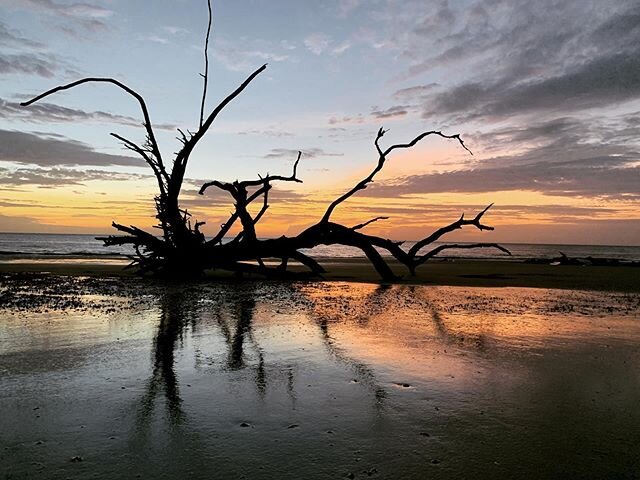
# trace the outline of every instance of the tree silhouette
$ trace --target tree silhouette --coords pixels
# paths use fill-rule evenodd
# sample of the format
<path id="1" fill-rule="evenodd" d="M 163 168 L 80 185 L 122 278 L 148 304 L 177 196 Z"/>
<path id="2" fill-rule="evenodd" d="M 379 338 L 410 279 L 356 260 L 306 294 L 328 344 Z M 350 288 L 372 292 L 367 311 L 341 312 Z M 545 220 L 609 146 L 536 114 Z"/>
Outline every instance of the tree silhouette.
<path id="1" fill-rule="evenodd" d="M 123 234 L 100 237 L 106 245 L 132 245 L 135 250 L 131 266 L 136 266 L 141 273 L 150 272 L 169 275 L 196 276 L 210 269 L 256 273 L 267 276 L 291 276 L 301 274 L 288 270 L 289 261 L 294 261 L 306 267 L 306 275 L 319 276 L 326 271 L 317 261 L 299 250 L 324 245 L 345 245 L 360 248 L 383 279 L 392 280 L 397 278 L 378 249 L 385 251 L 406 267 L 413 276 L 417 267 L 444 250 L 455 248 L 496 248 L 510 255 L 508 250 L 496 243 L 488 243 L 440 245 L 424 253 L 424 249 L 447 233 L 471 224 L 480 230 L 494 230 L 481 222 L 490 205 L 468 221 L 463 215 L 456 221 L 436 231 L 407 250 L 401 248 L 402 243 L 360 232 L 365 226 L 388 217 L 377 217 L 350 227 L 331 221 L 331 215 L 338 206 L 366 187 L 383 168 L 388 157 L 395 150 L 411 148 L 427 136 L 435 136 L 455 140 L 470 153 L 459 134 L 449 135 L 435 130 L 424 132 L 404 144 L 394 144 L 383 150 L 379 143 L 387 131 L 380 127 L 374 140 L 378 161 L 374 169 L 353 187 L 330 204 L 320 220 L 297 235 L 263 240 L 257 238 L 255 225 L 263 218 L 269 206 L 269 194 L 274 182 L 303 182 L 297 176 L 297 167 L 301 157 L 299 151 L 291 176 L 269 175 L 251 180 L 236 181 L 229 183 L 215 180 L 202 185 L 199 193 L 204 194 L 208 188 L 215 187 L 228 193 L 233 201 L 234 211 L 213 238 L 207 240 L 199 228 L 206 222 L 194 220 L 187 210 L 180 207 L 179 197 L 190 155 L 221 112 L 259 75 L 267 68 L 266 64 L 258 68 L 205 117 L 208 76 L 208 46 L 212 20 L 211 0 L 207 0 L 209 19 L 204 49 L 205 64 L 199 126 L 195 132 L 179 130 L 181 145 L 169 167 L 161 155 L 145 100 L 140 94 L 116 79 L 90 77 L 53 88 L 21 104 L 26 107 L 52 94 L 88 83 L 108 83 L 114 85 L 136 99 L 141 108 L 146 136 L 145 142 L 140 145 L 115 133 L 110 133 L 128 149 L 138 154 L 151 168 L 156 179 L 159 192 L 155 199 L 156 215 L 162 235 L 158 237 L 135 226 L 128 226 L 112 222 L 113 227 Z M 231 241 L 226 239 L 227 233 L 239 219 L 242 229 Z M 254 216 L 248 210 L 249 205 L 260 200 L 263 205 Z M 276 259 L 281 263 L 276 267 L 269 267 L 264 263 L 264 259 Z"/>

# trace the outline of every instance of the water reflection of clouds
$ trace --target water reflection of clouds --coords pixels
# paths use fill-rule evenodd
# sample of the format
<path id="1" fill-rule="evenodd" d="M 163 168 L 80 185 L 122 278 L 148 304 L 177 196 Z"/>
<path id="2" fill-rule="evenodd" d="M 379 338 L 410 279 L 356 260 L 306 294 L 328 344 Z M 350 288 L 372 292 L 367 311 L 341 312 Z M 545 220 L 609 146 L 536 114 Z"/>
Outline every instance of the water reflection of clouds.
<path id="1" fill-rule="evenodd" d="M 499 357 L 523 348 L 533 351 L 541 346 L 562 345 L 565 338 L 588 337 L 592 330 L 603 330 L 602 323 L 591 317 L 571 318 L 556 323 L 548 315 L 561 312 L 562 295 L 540 290 L 503 289 L 499 292 L 474 288 L 473 295 L 455 296 L 452 288 L 329 283 L 312 284 L 296 283 L 249 283 L 169 288 L 159 299 L 160 318 L 154 340 L 152 370 L 142 408 L 151 411 L 154 399 L 163 391 L 169 415 L 176 422 L 183 416 L 179 385 L 176 372 L 176 350 L 185 347 L 185 337 L 189 337 L 196 369 L 214 374 L 226 371 L 230 381 L 250 381 L 259 396 L 265 396 L 269 388 L 284 384 L 290 399 L 295 397 L 297 370 L 309 364 L 332 364 L 334 368 L 343 368 L 363 387 L 371 392 L 378 407 L 384 402 L 386 381 L 379 380 L 376 370 L 385 372 L 396 371 L 424 382 L 448 382 L 455 378 L 458 384 L 468 379 L 475 379 L 487 356 Z M 628 322 L 629 318 L 607 319 L 614 322 Z M 523 305 L 523 292 L 529 301 Z"/>

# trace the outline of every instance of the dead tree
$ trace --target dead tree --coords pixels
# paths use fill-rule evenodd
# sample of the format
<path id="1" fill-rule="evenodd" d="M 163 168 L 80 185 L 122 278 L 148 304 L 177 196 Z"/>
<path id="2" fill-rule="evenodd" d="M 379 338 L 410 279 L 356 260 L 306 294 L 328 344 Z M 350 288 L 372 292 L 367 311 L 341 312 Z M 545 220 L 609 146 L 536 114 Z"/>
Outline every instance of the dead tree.
<path id="1" fill-rule="evenodd" d="M 347 245 L 360 249 L 383 279 L 392 280 L 397 278 L 380 250 L 384 251 L 407 268 L 413 276 L 417 267 L 444 250 L 456 248 L 494 248 L 510 254 L 507 249 L 494 243 L 459 244 L 443 244 L 424 252 L 426 248 L 451 231 L 470 225 L 482 230 L 494 230 L 481 222 L 490 205 L 469 220 L 462 215 L 458 220 L 436 231 L 407 250 L 400 247 L 404 243 L 366 234 L 361 232 L 367 225 L 388 217 L 377 217 L 351 227 L 331 221 L 331 216 L 337 207 L 367 186 L 382 169 L 390 154 L 395 150 L 411 148 L 427 136 L 439 136 L 446 139 L 454 139 L 470 153 L 459 134 L 448 135 L 438 131 L 426 131 L 405 144 L 396 144 L 384 149 L 379 144 L 386 131 L 380 127 L 374 141 L 378 162 L 369 175 L 331 203 L 319 221 L 296 236 L 259 240 L 255 228 L 269 207 L 269 194 L 273 182 L 303 182 L 297 176 L 297 169 L 301 156 L 299 151 L 291 176 L 269 175 L 251 180 L 236 181 L 229 183 L 215 180 L 202 185 L 199 193 L 204 194 L 208 188 L 214 187 L 229 193 L 235 209 L 214 237 L 207 240 L 199 228 L 206 222 L 194 220 L 187 210 L 180 207 L 179 197 L 190 155 L 221 112 L 259 75 L 267 68 L 266 64 L 258 68 L 212 110 L 207 117 L 204 113 L 208 79 L 208 46 L 211 27 L 211 4 L 208 0 L 209 20 L 204 48 L 205 64 L 199 126 L 195 132 L 179 130 L 181 147 L 175 155 L 169 168 L 160 151 L 145 100 L 140 94 L 116 79 L 90 77 L 53 88 L 21 104 L 26 107 L 52 94 L 88 83 L 105 83 L 114 85 L 133 97 L 140 105 L 146 137 L 141 145 L 115 133 L 110 133 L 127 148 L 140 156 L 151 168 L 158 185 L 158 194 L 155 198 L 156 216 L 162 236 L 157 236 L 134 226 L 111 223 L 121 234 L 99 238 L 107 245 L 132 245 L 135 251 L 131 265 L 137 267 L 139 272 L 174 275 L 197 276 L 208 270 L 217 269 L 260 274 L 266 276 L 294 276 L 288 268 L 290 261 L 302 264 L 310 275 L 321 276 L 325 271 L 317 261 L 301 251 L 321 245 Z M 239 220 L 242 230 L 231 240 L 226 239 L 228 232 Z M 253 217 L 247 207 L 255 201 L 262 201 L 262 208 Z M 280 262 L 278 267 L 267 267 L 264 259 L 275 259 Z"/>

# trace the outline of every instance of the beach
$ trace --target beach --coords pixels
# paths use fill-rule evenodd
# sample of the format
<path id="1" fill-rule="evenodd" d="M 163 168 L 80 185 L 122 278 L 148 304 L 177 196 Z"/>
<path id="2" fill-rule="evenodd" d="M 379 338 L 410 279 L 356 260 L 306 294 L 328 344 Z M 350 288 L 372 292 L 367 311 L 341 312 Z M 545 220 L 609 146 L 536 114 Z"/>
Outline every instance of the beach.
<path id="1" fill-rule="evenodd" d="M 512 261 L 446 258 L 437 259 L 418 268 L 415 276 L 410 276 L 405 267 L 389 258 L 388 263 L 400 278 L 396 283 L 400 284 L 499 287 L 508 286 L 565 289 L 640 292 L 640 267 L 627 265 L 613 266 L 568 265 L 533 264 L 520 261 Z M 43 256 L 5 255 L 0 261 L 0 274 L 23 273 L 27 272 L 79 276 L 107 276 L 126 277 L 135 276 L 135 270 L 125 269 L 129 261 L 119 257 Z M 321 279 L 333 281 L 380 283 L 380 276 L 364 258 L 325 258 L 320 261 L 327 271 Z M 213 280 L 228 279 L 232 274 L 219 270 L 207 273 L 206 278 Z M 296 264 L 289 266 L 295 272 Z M 297 271 L 305 271 L 298 265 Z"/>
<path id="2" fill-rule="evenodd" d="M 3 263 L 0 302 L 0 470 L 1 478 L 332 478 L 636 478 L 640 473 L 640 376 L 640 301 L 634 267 L 580 267 L 477 262 L 443 262 L 427 265 L 417 278 L 389 285 L 373 281 L 361 263 L 339 261 L 325 281 L 270 281 L 213 277 L 195 282 L 171 282 L 135 277 L 116 264 L 58 263 Z"/>

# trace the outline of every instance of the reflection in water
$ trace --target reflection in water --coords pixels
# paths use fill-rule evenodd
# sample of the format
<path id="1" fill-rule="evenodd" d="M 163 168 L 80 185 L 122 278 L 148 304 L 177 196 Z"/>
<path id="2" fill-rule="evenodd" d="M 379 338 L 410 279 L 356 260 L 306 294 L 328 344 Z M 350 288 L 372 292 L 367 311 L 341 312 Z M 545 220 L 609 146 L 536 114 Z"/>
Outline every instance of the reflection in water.
<path id="1" fill-rule="evenodd" d="M 263 395 L 266 391 L 266 376 L 264 354 L 253 333 L 253 318 L 256 305 L 254 294 L 255 289 L 249 288 L 245 297 L 236 297 L 231 299 L 233 304 L 229 307 L 225 302 L 222 307 L 213 312 L 228 349 L 226 366 L 232 371 L 240 370 L 247 367 L 245 356 L 245 344 L 249 344 L 257 354 L 258 360 L 255 370 L 254 379 L 258 392 Z M 233 313 L 232 321 L 235 321 L 235 328 L 230 327 L 228 322 L 225 318 L 227 312 Z"/>
<path id="2" fill-rule="evenodd" d="M 280 322 L 273 312 L 285 311 L 283 304 L 296 305 L 295 323 L 312 326 L 310 339 L 320 347 L 311 357 L 335 377 L 323 386 L 334 400 L 336 391 L 346 396 L 347 405 L 333 412 L 334 419 L 345 415 L 364 426 L 354 441 L 380 442 L 378 454 L 389 451 L 401 456 L 412 443 L 387 443 L 382 439 L 389 434 L 388 417 L 401 424 L 404 430 L 427 429 L 444 437 L 454 434 L 473 444 L 485 444 L 481 432 L 496 424 L 493 415 L 483 416 L 485 410 L 491 412 L 496 400 L 492 391 L 509 392 L 514 385 L 527 381 L 528 374 L 519 368 L 507 371 L 495 364 L 485 375 L 482 363 L 485 358 L 494 363 L 504 355 L 506 345 L 528 332 L 539 332 L 543 317 L 528 323 L 521 318 L 515 331 L 498 316 L 466 316 L 463 323 L 457 321 L 451 306 L 425 288 L 410 286 L 333 285 L 320 288 L 294 284 L 263 285 L 246 283 L 241 290 L 215 291 L 205 287 L 167 289 L 159 299 L 159 319 L 153 343 L 151 375 L 140 403 L 133 441 L 137 448 L 148 444 L 151 420 L 159 402 L 164 403 L 172 448 L 183 448 L 186 440 L 191 455 L 207 455 L 209 440 L 195 427 L 205 412 L 187 408 L 181 394 L 176 364 L 177 353 L 200 327 L 209 333 L 208 341 L 223 347 L 216 353 L 221 369 L 210 371 L 216 377 L 227 374 L 234 382 L 248 378 L 264 408 L 251 409 L 252 399 L 233 394 L 227 401 L 244 405 L 241 418 L 250 417 L 251 423 L 241 422 L 244 426 L 264 422 L 270 425 L 269 413 L 274 405 L 282 405 L 276 385 L 283 385 L 292 402 L 284 410 L 276 409 L 276 418 L 286 412 L 293 413 L 299 408 L 296 387 L 300 367 L 299 360 L 284 360 L 275 353 L 271 328 Z M 567 434 L 556 426 L 567 423 L 566 417 L 574 406 L 584 404 L 581 394 L 567 389 L 567 372 L 563 370 L 556 375 L 549 374 L 526 394 L 519 389 L 507 394 L 519 405 L 520 411 L 507 409 L 498 416 L 504 425 L 531 421 L 536 427 L 522 429 L 518 435 L 536 448 L 543 448 L 538 439 L 551 435 L 554 442 L 564 444 Z M 419 401 L 410 400 L 406 417 L 398 403 L 402 391 L 421 391 Z M 371 400 L 372 409 L 358 408 L 357 415 L 352 404 L 359 395 L 348 391 L 347 383 Z M 461 455 L 456 468 L 461 471 L 470 466 L 482 476 L 491 476 L 488 469 L 477 468 L 479 463 Z M 584 373 L 573 384 L 595 385 L 602 380 Z M 451 408 L 452 420 L 438 417 L 440 404 Z M 229 408 L 212 401 L 209 409 L 219 408 L 223 422 Z M 590 430 L 574 424 L 571 435 L 588 435 Z M 495 453 L 484 448 L 475 452 L 484 461 Z M 327 403 L 314 414 L 313 421 L 321 422 Z M 335 374 L 346 367 L 352 376 L 350 381 Z M 305 391 L 299 390 L 303 407 L 311 402 Z M 420 406 L 420 401 L 429 404 L 431 398 L 440 399 L 431 409 Z M 594 410 L 587 409 L 582 420 L 593 421 Z M 276 287 L 279 294 L 271 298 L 264 293 Z M 464 307 L 471 313 L 478 307 L 471 301 Z M 584 358 L 592 356 L 592 347 L 579 354 Z M 306 436 L 300 448 L 308 449 L 311 440 Z M 548 365 L 542 363 L 531 368 L 546 370 Z M 380 368 L 387 372 L 386 379 L 380 381 Z M 561 449 L 563 456 L 571 456 L 573 450 Z M 526 472 L 532 465 L 530 459 L 523 462 Z M 260 449 L 269 440 L 259 437 Z M 389 370 L 403 377 L 388 377 Z M 623 394 L 620 399 L 624 406 L 628 400 Z M 473 410 L 473 404 L 481 412 L 479 417 Z M 297 428 L 299 423 L 293 423 L 287 428 Z M 503 461 L 512 462 L 508 454 Z M 449 391 L 451 383 L 457 390 Z"/>
<path id="3" fill-rule="evenodd" d="M 140 404 L 139 427 L 149 424 L 160 395 L 164 394 L 167 418 L 173 426 L 181 425 L 185 418 L 175 366 L 176 350 L 180 348 L 187 328 L 194 334 L 199 322 L 208 316 L 214 318 L 226 348 L 226 368 L 232 372 L 250 368 L 254 370 L 253 381 L 260 396 L 267 394 L 268 378 L 264 351 L 256 337 L 254 330 L 254 318 L 256 302 L 262 291 L 258 284 L 247 283 L 241 293 L 234 291 L 213 301 L 206 288 L 168 288 L 159 298 L 159 320 L 152 346 L 152 371 Z M 346 365 L 355 376 L 354 381 L 372 392 L 377 407 L 381 407 L 386 394 L 385 390 L 379 383 L 373 370 L 369 365 L 350 356 L 334 342 L 329 331 L 333 322 L 328 312 L 310 309 L 309 317 L 319 329 L 319 338 L 330 357 L 339 364 Z M 384 313 L 388 295 L 393 295 L 389 287 L 380 285 L 364 299 L 378 315 Z M 292 366 L 285 366 L 282 372 L 286 380 L 287 393 L 295 401 L 295 374 Z M 301 304 L 313 305 L 293 284 L 281 286 L 286 289 L 286 296 L 296 297 Z M 366 327 L 368 317 L 361 315 L 353 320 L 360 326 Z M 247 347 L 256 355 L 256 362 L 247 359 Z"/>
<path id="4" fill-rule="evenodd" d="M 254 332 L 254 319 L 257 302 L 270 286 L 247 282 L 241 291 L 235 289 L 212 298 L 209 290 L 195 286 L 189 288 L 169 287 L 159 298 L 159 320 L 152 348 L 153 366 L 141 404 L 139 425 L 147 424 L 155 409 L 159 394 L 163 394 L 167 417 L 172 425 L 180 425 L 185 419 L 175 367 L 176 350 L 180 347 L 187 328 L 193 335 L 203 318 L 213 318 L 226 348 L 225 365 L 230 372 L 252 369 L 254 386 L 261 397 L 267 393 L 268 381 L 266 354 Z M 357 333 L 370 330 L 371 322 L 379 318 L 392 319 L 402 311 L 419 310 L 421 322 L 417 329 L 424 334 L 431 324 L 434 339 L 443 345 L 461 345 L 486 354 L 487 345 L 483 331 L 473 333 L 474 342 L 464 342 L 469 333 L 451 331 L 433 299 L 421 297 L 420 288 L 415 286 L 361 285 L 333 286 L 327 290 L 308 289 L 298 284 L 279 284 L 277 288 L 285 291 L 279 295 L 303 307 L 308 319 L 319 329 L 319 339 L 330 359 L 337 364 L 347 366 L 354 376 L 353 381 L 370 391 L 375 401 L 376 410 L 382 408 L 387 394 L 385 388 L 377 378 L 373 367 L 365 361 L 356 358 L 337 342 L 330 332 L 333 327 Z M 403 339 L 399 336 L 371 347 L 367 353 L 371 354 L 378 350 L 381 356 L 403 357 L 405 345 L 394 341 Z M 293 367 L 276 365 L 281 371 L 277 376 L 285 375 L 287 394 L 295 401 L 295 375 Z M 255 357 L 247 359 L 248 348 Z"/>
<path id="5" fill-rule="evenodd" d="M 356 377 L 355 380 L 365 386 L 374 393 L 376 407 L 382 407 L 386 394 L 385 389 L 381 386 L 377 380 L 373 369 L 368 365 L 349 356 L 344 350 L 337 346 L 329 331 L 330 326 L 336 319 L 332 318 L 331 310 L 326 311 L 321 308 L 311 308 L 311 316 L 319 328 L 322 340 L 326 350 L 334 360 L 346 365 L 352 370 Z M 392 292 L 390 285 L 378 285 L 372 292 L 367 294 L 363 300 L 364 303 L 370 306 L 371 311 L 371 315 L 358 315 L 351 320 L 361 327 L 366 327 L 369 319 L 374 315 L 383 313 L 386 309 L 386 304 L 385 297 Z M 311 306 L 319 306 L 312 303 Z"/>
<path id="6" fill-rule="evenodd" d="M 197 311 L 194 311 L 194 303 L 189 301 L 189 291 L 180 289 L 167 291 L 160 299 L 160 316 L 152 350 L 153 358 L 151 377 L 147 383 L 146 391 L 140 403 L 141 407 L 138 423 L 139 427 L 148 423 L 153 413 L 158 395 L 163 391 L 165 398 L 165 404 L 167 411 L 167 418 L 172 425 L 180 425 L 184 418 L 178 383 L 175 371 L 175 352 L 179 342 L 183 337 L 184 330 L 187 325 L 195 326 Z"/>
<path id="7" fill-rule="evenodd" d="M 142 287 L 134 291 L 150 299 L 143 304 L 128 304 L 117 314 L 51 312 L 30 318 L 15 314 L 2 332 L 0 395 L 0 477 L 36 478 L 43 468 L 53 478 L 239 478 L 268 479 L 369 477 L 382 478 L 632 478 L 640 469 L 639 409 L 640 319 L 638 297 L 594 292 L 563 292 L 528 289 L 472 289 L 328 283 L 243 283 Z M 87 461 L 69 462 L 76 454 Z"/>

